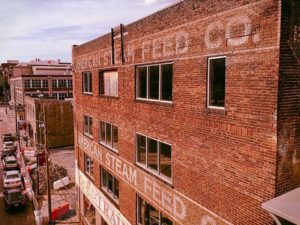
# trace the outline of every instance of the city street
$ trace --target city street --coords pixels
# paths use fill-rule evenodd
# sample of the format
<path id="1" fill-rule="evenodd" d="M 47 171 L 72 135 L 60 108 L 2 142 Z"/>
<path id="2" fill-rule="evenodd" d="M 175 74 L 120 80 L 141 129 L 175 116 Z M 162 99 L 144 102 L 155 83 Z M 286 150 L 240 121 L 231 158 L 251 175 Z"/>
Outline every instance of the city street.
<path id="1" fill-rule="evenodd" d="M 31 202 L 28 202 L 26 208 L 24 209 L 17 210 L 10 212 L 6 212 L 4 205 L 3 194 L 3 175 L 2 161 L 0 164 L 0 225 L 30 225 L 35 224 L 34 220 L 33 207 Z M 14 133 L 15 131 L 15 123 L 14 112 L 8 109 L 7 108 L 7 113 L 6 115 L 6 110 L 4 106 L 0 106 L 0 135 L 2 136 L 3 133 Z M 2 150 L 3 146 L 2 140 L 1 138 L 0 145 L 0 150 Z"/>

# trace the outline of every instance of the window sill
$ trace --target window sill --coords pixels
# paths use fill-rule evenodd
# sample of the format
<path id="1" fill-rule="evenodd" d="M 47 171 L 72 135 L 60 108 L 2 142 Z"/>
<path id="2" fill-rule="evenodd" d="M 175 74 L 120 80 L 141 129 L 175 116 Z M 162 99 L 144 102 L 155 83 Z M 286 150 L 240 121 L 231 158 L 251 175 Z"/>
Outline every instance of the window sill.
<path id="1" fill-rule="evenodd" d="M 137 163 L 136 161 L 135 166 L 141 169 L 147 173 L 148 174 L 154 177 L 168 186 L 172 188 L 174 188 L 172 184 L 172 179 L 169 179 L 156 173 L 155 171 L 148 168 L 142 164 L 138 162 Z"/>
<path id="2" fill-rule="evenodd" d="M 94 94 L 91 92 L 84 92 L 81 94 L 91 96 Z"/>
<path id="3" fill-rule="evenodd" d="M 114 199 L 111 194 L 106 191 L 101 187 L 101 190 L 103 194 L 107 197 L 112 204 L 118 208 L 119 208 L 119 199 L 117 200 Z"/>
<path id="4" fill-rule="evenodd" d="M 118 149 L 111 148 L 110 146 L 103 144 L 105 143 L 98 142 L 99 144 L 100 145 L 113 152 L 119 155 L 118 150 Z"/>
<path id="5" fill-rule="evenodd" d="M 99 97 L 101 98 L 108 99 L 114 99 L 119 100 L 119 96 L 115 96 L 105 95 L 101 95 L 100 93 Z"/>
<path id="6" fill-rule="evenodd" d="M 210 107 L 210 106 L 206 108 L 206 113 L 208 114 L 212 114 L 210 113 L 214 114 L 223 115 L 227 115 L 227 111 L 226 111 L 225 107 Z"/>
<path id="7" fill-rule="evenodd" d="M 92 140 L 93 140 L 93 136 L 87 133 L 84 133 L 85 136 Z"/>
<path id="8" fill-rule="evenodd" d="M 173 102 L 171 101 L 163 101 L 148 99 L 137 98 L 136 97 L 135 102 L 140 103 L 144 103 L 158 105 L 160 106 L 173 107 Z"/>

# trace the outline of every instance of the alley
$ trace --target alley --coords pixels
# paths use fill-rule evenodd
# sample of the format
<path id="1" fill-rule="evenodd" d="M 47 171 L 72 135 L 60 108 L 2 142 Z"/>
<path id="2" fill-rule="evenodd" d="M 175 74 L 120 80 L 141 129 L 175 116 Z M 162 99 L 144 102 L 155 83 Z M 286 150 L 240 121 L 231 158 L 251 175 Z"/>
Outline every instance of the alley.
<path id="1" fill-rule="evenodd" d="M 35 224 L 34 220 L 33 207 L 31 202 L 28 202 L 28 203 L 25 209 L 16 210 L 11 212 L 6 212 L 4 205 L 3 194 L 3 170 L 2 163 L 0 163 L 0 225 L 30 225 Z M 8 109 L 7 110 L 7 115 L 5 107 L 1 106 L 0 107 L 0 135 L 2 136 L 3 133 L 14 133 L 15 131 L 15 123 L 14 112 Z M 0 150 L 2 150 L 3 146 L 2 140 L 1 138 L 0 145 Z"/>

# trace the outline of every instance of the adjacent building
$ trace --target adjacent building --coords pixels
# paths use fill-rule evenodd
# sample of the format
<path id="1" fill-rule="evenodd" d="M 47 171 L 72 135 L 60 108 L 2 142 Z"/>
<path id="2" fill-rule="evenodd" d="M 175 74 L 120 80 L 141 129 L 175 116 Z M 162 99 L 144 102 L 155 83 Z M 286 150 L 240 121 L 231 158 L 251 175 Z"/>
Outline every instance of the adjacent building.
<path id="1" fill-rule="evenodd" d="M 300 38 L 300 1 L 255 0 L 239 1 L 184 0 L 133 23 L 112 28 L 110 32 L 94 40 L 73 48 L 76 166 L 76 180 L 81 224 L 154 225 L 193 225 L 240 224 L 251 225 L 274 224 L 271 216 L 261 207 L 262 203 L 279 195 L 300 186 Z"/>
<path id="2" fill-rule="evenodd" d="M 59 60 L 47 60 L 45 61 L 37 59 L 28 63 L 19 63 L 13 67 L 13 74 L 10 80 L 11 104 L 15 105 L 14 104 L 15 100 L 18 108 L 18 115 L 17 113 L 18 120 L 25 120 L 25 113 L 24 102 L 25 96 L 29 96 L 36 97 L 42 93 L 45 97 L 49 97 L 57 99 L 62 100 L 73 97 L 72 78 L 72 68 L 71 63 L 64 63 Z"/>
<path id="3" fill-rule="evenodd" d="M 44 142 L 44 129 L 46 125 L 47 131 L 47 140 L 48 144 L 51 148 L 55 148 L 69 146 L 74 146 L 74 138 L 73 115 L 73 102 L 68 100 L 64 101 L 53 99 L 42 98 L 32 97 L 26 96 L 24 99 L 26 115 L 25 120 L 26 122 L 21 124 L 22 128 L 27 132 L 28 136 L 29 145 L 39 147 L 43 146 Z"/>

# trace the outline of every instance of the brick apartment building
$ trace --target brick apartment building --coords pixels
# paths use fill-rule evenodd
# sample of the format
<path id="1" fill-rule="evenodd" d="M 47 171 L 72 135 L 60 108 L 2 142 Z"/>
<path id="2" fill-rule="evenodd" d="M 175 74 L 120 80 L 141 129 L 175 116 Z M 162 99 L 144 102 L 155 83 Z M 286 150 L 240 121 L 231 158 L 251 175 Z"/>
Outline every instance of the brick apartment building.
<path id="1" fill-rule="evenodd" d="M 269 214 L 261 208 L 261 204 L 281 194 L 300 186 L 300 2 L 291 0 L 240 0 L 234 1 L 184 0 L 128 25 L 114 28 L 108 33 L 94 40 L 73 48 L 76 163 L 76 178 L 81 224 L 107 224 L 168 225 L 173 224 L 196 225 L 235 224 L 274 224 Z"/>

